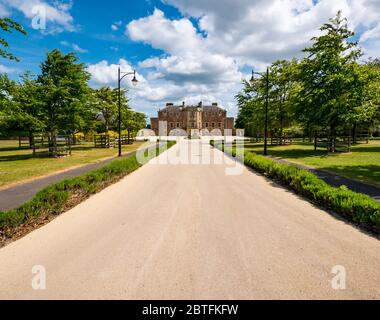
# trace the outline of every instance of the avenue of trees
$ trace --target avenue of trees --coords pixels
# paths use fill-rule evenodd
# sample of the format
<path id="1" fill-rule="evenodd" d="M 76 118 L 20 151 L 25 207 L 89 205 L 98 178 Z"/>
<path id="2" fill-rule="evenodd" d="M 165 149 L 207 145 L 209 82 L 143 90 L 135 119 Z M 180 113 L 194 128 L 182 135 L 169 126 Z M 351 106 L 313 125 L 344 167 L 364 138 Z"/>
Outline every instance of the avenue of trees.
<path id="1" fill-rule="evenodd" d="M 297 134 L 312 137 L 315 132 L 323 132 L 333 137 L 337 132 L 345 130 L 353 133 L 360 128 L 366 129 L 373 128 L 380 122 L 380 61 L 376 59 L 371 59 L 365 63 L 359 63 L 362 52 L 357 43 L 352 40 L 354 33 L 349 30 L 346 21 L 339 11 L 335 18 L 331 19 L 321 27 L 322 35 L 312 38 L 312 43 L 310 47 L 303 50 L 306 54 L 305 59 L 282 60 L 274 62 L 269 68 L 269 123 L 268 127 L 271 136 L 282 136 L 286 134 Z M 244 128 L 251 135 L 261 135 L 264 131 L 266 84 L 266 76 L 255 78 L 252 83 L 245 81 L 243 90 L 236 96 L 239 108 L 239 112 L 236 124 L 238 128 Z"/>
<path id="2" fill-rule="evenodd" d="M 11 80 L 6 74 L 0 74 L 0 136 L 28 136 L 31 140 L 34 135 L 43 134 L 49 136 L 49 140 L 53 145 L 58 135 L 72 136 L 74 140 L 78 133 L 106 133 L 111 130 L 116 131 L 118 119 L 118 90 L 108 87 L 104 87 L 97 89 L 93 89 L 89 86 L 90 74 L 86 71 L 86 67 L 74 53 L 64 54 L 56 49 L 47 53 L 45 60 L 41 63 L 39 75 L 33 76 L 29 73 L 23 74 L 18 81 Z M 122 125 L 123 133 L 130 135 L 135 133 L 139 130 L 146 127 L 146 115 L 133 111 L 128 105 L 127 90 L 122 90 Z M 24 34 L 26 33 L 19 24 L 8 19 L 0 19 L 0 31 L 9 32 L 13 29 Z M 13 60 L 18 60 L 9 50 L 9 44 L 2 37 L 0 32 L 0 57 Z"/>

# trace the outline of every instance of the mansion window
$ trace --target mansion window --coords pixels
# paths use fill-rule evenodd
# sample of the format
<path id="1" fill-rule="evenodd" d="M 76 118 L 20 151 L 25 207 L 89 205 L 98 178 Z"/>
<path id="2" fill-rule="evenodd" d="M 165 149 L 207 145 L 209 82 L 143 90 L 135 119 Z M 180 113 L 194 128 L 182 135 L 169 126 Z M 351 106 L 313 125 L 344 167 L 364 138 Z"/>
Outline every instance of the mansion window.
<path id="1" fill-rule="evenodd" d="M 180 128 L 180 123 L 177 122 L 176 126 L 178 127 L 176 128 Z"/>
<path id="2" fill-rule="evenodd" d="M 222 126 L 222 124 L 220 123 L 218 123 L 218 128 L 221 128 Z"/>
<path id="3" fill-rule="evenodd" d="M 215 128 L 215 123 L 212 123 L 212 128 Z"/>
<path id="4" fill-rule="evenodd" d="M 205 124 L 206 129 L 207 128 L 208 128 L 209 125 L 207 121 Z"/>
<path id="5" fill-rule="evenodd" d="M 174 124 L 172 123 L 170 123 L 170 128 L 173 129 L 174 128 Z"/>

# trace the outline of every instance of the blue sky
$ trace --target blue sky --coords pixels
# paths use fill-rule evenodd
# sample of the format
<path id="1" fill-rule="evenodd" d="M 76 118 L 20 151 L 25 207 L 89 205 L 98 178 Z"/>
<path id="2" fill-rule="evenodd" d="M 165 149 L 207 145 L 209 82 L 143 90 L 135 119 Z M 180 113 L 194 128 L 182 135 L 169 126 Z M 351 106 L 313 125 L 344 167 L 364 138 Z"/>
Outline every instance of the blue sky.
<path id="1" fill-rule="evenodd" d="M 124 35 L 125 25 L 132 20 L 149 15 L 157 8 L 163 9 L 170 18 L 177 18 L 181 15 L 178 10 L 159 1 L 146 1 L 142 0 L 132 1 L 114 0 L 109 2 L 102 0 L 78 0 L 73 3 L 70 13 L 74 19 L 74 24 L 78 31 L 72 32 L 63 32 L 45 35 L 38 30 L 34 30 L 31 25 L 31 19 L 26 17 L 22 12 L 13 9 L 11 17 L 22 24 L 28 33 L 27 37 L 15 34 L 10 41 L 12 45 L 12 52 L 21 59 L 20 63 L 1 61 L 2 64 L 22 70 L 29 70 L 38 74 L 39 64 L 44 57 L 46 51 L 58 48 L 65 52 L 75 52 L 85 63 L 95 63 L 101 60 L 105 59 L 112 63 L 117 63 L 121 57 L 135 64 L 154 55 L 162 55 L 163 51 L 154 49 L 148 45 L 133 42 Z M 86 52 L 77 51 L 63 43 L 76 44 Z M 122 22 L 116 31 L 112 30 L 111 25 Z M 49 21 L 46 27 L 49 31 Z"/>
<path id="2" fill-rule="evenodd" d="M 241 80 L 248 77 L 252 67 L 259 71 L 275 60 L 302 56 L 301 49 L 310 44 L 309 39 L 319 33 L 318 28 L 340 9 L 349 20 L 350 27 L 357 32 L 356 36 L 365 53 L 364 59 L 378 55 L 380 47 L 380 1 L 376 0 L 210 0 L 108 0 L 0 0 L 0 16 L 13 18 L 24 26 L 29 34 L 25 37 L 16 34 L 9 38 L 12 50 L 22 61 L 18 63 L 12 61 L 0 60 L 0 72 L 6 72 L 15 80 L 19 73 L 29 70 L 36 75 L 47 51 L 58 48 L 64 52 L 75 52 L 86 65 L 92 76 L 91 85 L 97 87 L 104 85 L 115 86 L 118 64 L 126 71 L 136 69 L 140 80 L 138 88 L 134 89 L 126 82 L 133 107 L 152 116 L 167 102 L 219 102 L 232 115 L 236 115 L 234 96 L 241 88 Z M 47 29 L 39 30 L 32 28 L 32 21 L 40 12 L 35 8 L 43 8 Z"/>

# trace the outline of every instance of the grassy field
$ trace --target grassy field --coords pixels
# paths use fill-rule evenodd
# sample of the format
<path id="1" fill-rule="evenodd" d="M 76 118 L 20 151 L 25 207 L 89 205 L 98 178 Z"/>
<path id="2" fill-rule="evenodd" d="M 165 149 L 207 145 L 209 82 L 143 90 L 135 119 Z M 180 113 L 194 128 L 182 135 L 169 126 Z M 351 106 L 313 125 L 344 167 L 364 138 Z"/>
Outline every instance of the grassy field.
<path id="1" fill-rule="evenodd" d="M 269 146 L 269 155 L 289 160 L 293 162 L 304 164 L 308 166 L 332 172 L 343 176 L 372 184 L 380 187 L 380 140 L 374 140 L 367 144 L 361 144 L 352 147 L 352 152 L 346 153 L 328 154 L 322 150 L 315 152 L 313 144 L 307 143 L 298 143 L 288 146 Z M 258 144 L 246 143 L 247 150 L 251 150 L 259 154 L 263 153 L 263 144 Z"/>
<path id="2" fill-rule="evenodd" d="M 73 167 L 90 163 L 96 162 L 102 159 L 109 158 L 117 155 L 117 148 L 103 149 L 95 149 L 93 143 L 85 143 L 73 147 L 72 156 L 57 159 L 38 156 L 34 158 L 31 150 L 18 150 L 18 141 L 10 141 L 0 141 L 0 188 L 4 188 L 8 185 L 33 178 L 42 176 Z M 132 145 L 123 146 L 123 152 L 135 151 L 142 143 L 136 143 Z"/>

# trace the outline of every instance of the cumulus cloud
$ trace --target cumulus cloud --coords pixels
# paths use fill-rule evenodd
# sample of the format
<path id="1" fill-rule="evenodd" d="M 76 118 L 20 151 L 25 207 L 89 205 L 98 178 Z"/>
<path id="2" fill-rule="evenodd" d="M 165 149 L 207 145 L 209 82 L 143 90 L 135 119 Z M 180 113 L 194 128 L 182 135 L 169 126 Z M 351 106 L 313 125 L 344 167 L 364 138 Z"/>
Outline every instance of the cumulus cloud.
<path id="1" fill-rule="evenodd" d="M 158 80 L 152 85 L 155 86 L 141 93 L 147 100 L 157 102 L 185 100 L 194 101 L 199 98 L 214 100 L 217 95 L 236 88 L 236 83 L 240 83 L 242 75 L 237 64 L 233 58 L 213 51 L 208 48 L 204 38 L 187 18 L 172 20 L 167 19 L 162 11 L 155 9 L 152 15 L 132 22 L 127 27 L 127 34 L 133 41 L 140 41 L 151 45 L 155 48 L 163 50 L 167 53 L 166 57 L 146 59 L 138 65 L 142 68 L 152 68 L 154 72 L 149 73 L 149 80 Z"/>
<path id="2" fill-rule="evenodd" d="M 361 34 L 360 43 L 364 48 L 367 56 L 376 52 L 380 47 L 380 0 L 338 0 L 334 1 L 324 0 L 207 0 L 162 0 L 167 4 L 178 8 L 184 17 L 177 19 L 168 19 L 162 11 L 155 9 L 151 15 L 132 21 L 127 25 L 126 33 L 131 40 L 147 44 L 166 53 L 164 56 L 151 58 L 141 62 L 139 67 L 150 70 L 148 76 L 155 86 L 145 92 L 149 99 L 158 101 L 171 98 L 200 98 L 206 96 L 212 99 L 217 99 L 230 107 L 235 104 L 233 97 L 239 88 L 239 84 L 242 78 L 247 77 L 241 72 L 251 66 L 260 70 L 275 60 L 303 56 L 301 50 L 309 45 L 312 37 L 318 35 L 320 26 L 340 10 L 349 19 L 350 27 Z"/>
<path id="3" fill-rule="evenodd" d="M 40 0 L 0 0 L 0 9 L 10 15 L 12 10 L 16 10 L 22 12 L 26 18 L 32 19 L 35 17 L 35 13 L 34 9 L 37 7 L 42 7 L 46 13 L 46 20 L 48 24 L 47 29 L 43 32 L 52 33 L 57 33 L 65 31 L 75 31 L 74 20 L 70 13 L 73 3 L 72 1 L 62 1 L 54 0 L 56 1 Z"/>
<path id="4" fill-rule="evenodd" d="M 99 62 L 95 64 L 88 65 L 87 69 L 91 76 L 91 81 L 93 85 L 99 86 L 103 85 L 108 86 L 117 86 L 118 76 L 118 71 L 119 65 L 122 72 L 131 72 L 135 69 L 124 59 L 120 59 L 118 64 L 112 64 L 105 60 Z M 146 82 L 145 78 L 141 75 L 137 73 L 137 77 L 140 83 Z M 131 86 L 128 81 L 124 82 L 129 86 Z"/>

